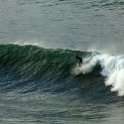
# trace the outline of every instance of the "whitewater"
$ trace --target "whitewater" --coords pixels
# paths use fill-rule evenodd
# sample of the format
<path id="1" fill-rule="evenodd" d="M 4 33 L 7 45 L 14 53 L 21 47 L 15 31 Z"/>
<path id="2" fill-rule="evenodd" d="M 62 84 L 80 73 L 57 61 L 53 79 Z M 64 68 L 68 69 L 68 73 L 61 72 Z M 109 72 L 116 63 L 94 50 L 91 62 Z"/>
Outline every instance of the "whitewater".
<path id="1" fill-rule="evenodd" d="M 80 66 L 82 67 L 75 67 L 75 69 L 73 70 L 76 75 L 80 74 L 81 73 L 83 74 L 92 73 L 93 70 L 95 66 L 101 66 L 101 70 L 100 74 L 106 78 L 105 82 L 106 86 L 110 85 L 112 86 L 111 91 L 118 91 L 118 93 L 120 96 L 124 95 L 124 80 L 123 76 L 124 70 L 124 57 L 122 56 L 114 56 L 107 54 L 97 54 L 92 56 L 90 57 L 92 58 L 86 58 L 82 60 L 84 60 L 82 65 Z"/>

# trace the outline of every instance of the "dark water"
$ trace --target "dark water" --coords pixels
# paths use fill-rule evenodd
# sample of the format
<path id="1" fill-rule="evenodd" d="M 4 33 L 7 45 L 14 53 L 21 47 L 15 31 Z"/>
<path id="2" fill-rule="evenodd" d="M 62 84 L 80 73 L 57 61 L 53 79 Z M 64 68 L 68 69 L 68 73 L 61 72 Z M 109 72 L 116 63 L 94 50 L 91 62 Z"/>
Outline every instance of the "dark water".
<path id="1" fill-rule="evenodd" d="M 123 91 L 124 87 L 123 83 L 124 61 L 124 56 L 120 58 L 120 53 L 123 56 L 124 49 L 123 51 L 124 44 L 123 40 L 124 28 L 124 0 L 47 0 L 0 0 L 0 124 L 79 124 L 124 124 L 124 102 Z M 118 56 L 110 56 L 106 59 L 101 61 L 104 63 L 113 60 L 116 64 L 111 63 L 111 64 L 105 66 L 108 70 L 110 74 L 108 77 L 102 76 L 100 72 L 105 68 L 101 65 L 94 64 L 93 70 L 86 74 L 83 74 L 83 70 L 78 76 L 73 72 L 77 64 L 75 57 L 77 55 L 84 59 L 101 53 L 110 53 Z M 115 73 L 116 80 L 111 81 L 112 73 L 111 70 Z M 112 92 L 112 87 L 117 88 Z M 110 84 L 105 83 L 109 79 Z M 122 95 L 118 95 L 120 91 Z"/>

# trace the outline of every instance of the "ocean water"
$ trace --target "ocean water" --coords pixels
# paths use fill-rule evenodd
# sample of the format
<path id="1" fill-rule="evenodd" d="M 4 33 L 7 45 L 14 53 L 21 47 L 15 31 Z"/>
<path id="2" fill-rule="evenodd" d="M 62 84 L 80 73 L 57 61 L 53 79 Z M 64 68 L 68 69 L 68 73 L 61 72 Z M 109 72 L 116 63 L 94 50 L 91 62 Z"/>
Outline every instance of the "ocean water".
<path id="1" fill-rule="evenodd" d="M 124 124 L 124 55 L 124 42 L 123 38 L 124 34 L 124 0 L 0 0 L 0 124 L 77 124 Z M 83 63 L 80 65 L 78 64 L 75 56 L 79 56 L 83 59 Z"/>

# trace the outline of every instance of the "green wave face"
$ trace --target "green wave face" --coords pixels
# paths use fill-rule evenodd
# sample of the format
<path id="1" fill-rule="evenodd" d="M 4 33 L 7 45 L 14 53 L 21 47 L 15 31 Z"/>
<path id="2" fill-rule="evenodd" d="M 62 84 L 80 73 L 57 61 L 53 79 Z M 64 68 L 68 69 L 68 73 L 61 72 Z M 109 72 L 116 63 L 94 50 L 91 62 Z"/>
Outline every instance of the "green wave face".
<path id="1" fill-rule="evenodd" d="M 28 76 L 26 77 L 33 75 L 39 76 L 46 75 L 51 75 L 51 77 L 55 75 L 60 76 L 58 75 L 65 76 L 69 76 L 73 67 L 75 66 L 76 62 L 75 55 L 80 55 L 78 56 L 84 57 L 90 54 L 91 53 L 85 52 L 76 51 L 57 49 L 56 50 L 50 49 L 40 48 L 40 47 L 28 45 L 24 46 L 10 44 L 8 45 L 0 45 L 0 68 L 3 69 L 4 67 L 4 73 L 9 73 L 9 74 L 13 73 L 17 74 L 18 73 L 22 76 Z"/>

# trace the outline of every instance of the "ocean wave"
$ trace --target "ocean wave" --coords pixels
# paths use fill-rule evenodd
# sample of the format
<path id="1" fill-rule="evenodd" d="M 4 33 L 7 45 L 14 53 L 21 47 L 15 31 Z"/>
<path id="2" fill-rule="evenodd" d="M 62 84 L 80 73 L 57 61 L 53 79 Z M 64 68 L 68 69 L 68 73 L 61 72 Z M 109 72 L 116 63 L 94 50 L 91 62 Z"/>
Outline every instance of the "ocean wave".
<path id="1" fill-rule="evenodd" d="M 39 91 L 39 92 L 43 91 L 45 92 L 49 91 L 54 92 L 65 92 L 63 91 L 70 92 L 77 88 L 76 84 L 83 82 L 84 88 L 88 84 L 93 82 L 96 82 L 102 78 L 102 82 L 107 86 L 111 86 L 111 91 L 115 91 L 118 92 L 118 95 L 123 96 L 124 94 L 124 80 L 123 76 L 124 68 L 124 57 L 122 56 L 113 56 L 109 54 L 101 54 L 96 52 L 78 51 L 67 50 L 57 49 L 46 49 L 41 47 L 30 45 L 22 45 L 22 46 L 13 44 L 10 44 L 6 45 L 0 45 L 0 83 L 1 87 L 0 88 L 0 92 L 15 91 L 24 93 L 29 92 Z M 75 57 L 76 55 L 81 57 L 83 60 L 82 66 L 81 64 L 80 66 Z M 94 89 L 95 87 L 95 83 L 94 84 Z"/>

